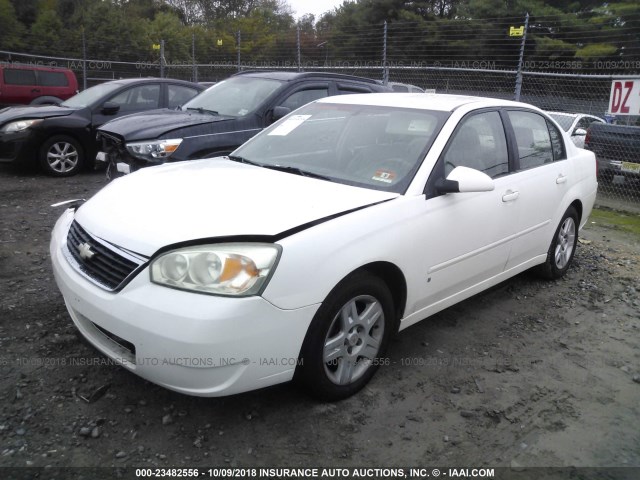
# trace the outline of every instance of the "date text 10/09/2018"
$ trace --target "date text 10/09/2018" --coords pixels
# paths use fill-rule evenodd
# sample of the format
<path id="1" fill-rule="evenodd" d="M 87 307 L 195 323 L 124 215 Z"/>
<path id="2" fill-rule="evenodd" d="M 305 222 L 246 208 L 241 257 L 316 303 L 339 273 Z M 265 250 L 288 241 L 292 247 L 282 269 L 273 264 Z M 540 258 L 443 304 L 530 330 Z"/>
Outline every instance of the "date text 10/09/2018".
<path id="1" fill-rule="evenodd" d="M 337 478 L 341 479 L 362 478 L 420 478 L 457 477 L 462 478 L 466 477 L 495 478 L 495 469 L 487 468 L 478 469 L 474 468 L 465 468 L 455 469 L 449 468 L 441 470 L 437 468 L 182 468 L 160 468 L 150 469 L 135 469 L 136 477 L 146 477 L 157 478 L 161 477 L 210 478 L 243 478 L 247 479 L 270 478 Z"/>

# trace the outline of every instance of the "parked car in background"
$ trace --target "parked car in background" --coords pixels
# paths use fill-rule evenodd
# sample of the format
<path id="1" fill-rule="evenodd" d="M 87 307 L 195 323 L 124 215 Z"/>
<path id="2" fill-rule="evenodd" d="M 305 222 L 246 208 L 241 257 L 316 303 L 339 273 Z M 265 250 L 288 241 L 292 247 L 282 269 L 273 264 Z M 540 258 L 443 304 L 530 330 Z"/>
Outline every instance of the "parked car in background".
<path id="1" fill-rule="evenodd" d="M 237 74 L 208 88 L 206 92 L 187 103 L 178 111 L 153 111 L 112 121 L 98 129 L 98 138 L 102 140 L 102 150 L 98 158 L 125 172 L 170 161 L 183 161 L 228 154 L 258 132 L 297 108 L 316 99 L 335 95 L 392 91 L 375 80 L 339 74 L 325 73 L 268 72 L 245 72 Z"/>
<path id="2" fill-rule="evenodd" d="M 574 113 L 554 112 L 547 112 L 569 135 L 574 144 L 580 148 L 583 148 L 588 127 L 593 123 L 606 123 L 605 119 L 591 115 Z"/>
<path id="3" fill-rule="evenodd" d="M 603 180 L 610 181 L 614 175 L 636 179 L 640 179 L 640 126 L 615 125 L 595 123 L 589 127 L 585 143 L 585 148 L 594 152 L 598 161 L 599 173 Z"/>
<path id="4" fill-rule="evenodd" d="M 394 92 L 413 93 L 424 93 L 424 89 L 414 85 L 397 82 L 388 82 L 387 84 Z"/>
<path id="5" fill-rule="evenodd" d="M 222 396 L 296 379 L 317 397 L 336 400 L 354 394 L 370 380 L 378 367 L 387 363 L 385 349 L 396 332 L 534 266 L 545 278 L 560 278 L 568 271 L 576 248 L 579 228 L 586 223 L 597 195 L 596 166 L 593 153 L 576 147 L 542 111 L 525 104 L 501 100 L 447 95 L 376 93 L 325 98 L 304 106 L 248 141 L 227 157 L 161 165 L 118 178 L 85 203 L 64 212 L 53 230 L 50 251 L 56 280 L 75 326 L 96 348 L 137 375 L 175 391 L 198 396 Z"/>
<path id="6" fill-rule="evenodd" d="M 29 106 L 8 108 L 0 111 L 0 162 L 24 165 L 39 165 L 45 173 L 55 176 L 69 176 L 78 173 L 84 165 L 93 165 L 96 154 L 96 128 L 114 118 L 161 107 L 176 108 L 204 90 L 204 86 L 179 80 L 150 78 L 140 78 L 106 82 L 90 88 L 55 106 Z"/>
<path id="7" fill-rule="evenodd" d="M 7 63 L 0 63 L 0 107 L 15 105 L 27 105 L 58 104 L 78 93 L 78 83 L 74 72 L 65 68 L 52 67 Z"/>

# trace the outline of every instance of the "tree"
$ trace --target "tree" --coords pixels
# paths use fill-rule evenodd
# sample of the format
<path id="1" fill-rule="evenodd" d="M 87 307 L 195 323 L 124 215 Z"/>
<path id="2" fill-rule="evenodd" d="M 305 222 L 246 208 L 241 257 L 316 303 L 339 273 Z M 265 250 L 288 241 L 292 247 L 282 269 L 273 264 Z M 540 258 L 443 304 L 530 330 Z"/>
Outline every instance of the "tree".
<path id="1" fill-rule="evenodd" d="M 0 0 L 0 24 L 3 28 L 0 28 L 0 48 L 5 49 L 18 49 L 22 47 L 22 40 L 21 38 L 24 32 L 24 28 L 22 24 L 18 22 L 16 12 L 12 4 L 9 0 Z"/>

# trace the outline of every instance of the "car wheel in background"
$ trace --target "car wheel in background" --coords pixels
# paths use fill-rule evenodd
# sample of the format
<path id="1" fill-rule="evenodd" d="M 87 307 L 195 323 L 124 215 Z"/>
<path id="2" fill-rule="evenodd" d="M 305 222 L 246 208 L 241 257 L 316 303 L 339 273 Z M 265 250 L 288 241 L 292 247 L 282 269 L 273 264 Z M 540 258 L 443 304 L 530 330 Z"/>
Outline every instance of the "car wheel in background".
<path id="1" fill-rule="evenodd" d="M 296 373 L 296 378 L 313 396 L 326 400 L 339 400 L 354 394 L 367 384 L 383 361 L 381 357 L 385 352 L 391 335 L 396 329 L 392 295 L 384 282 L 378 278 L 366 272 L 356 272 L 339 283 L 328 296 L 316 314 L 308 330 L 301 352 L 301 362 Z"/>
<path id="2" fill-rule="evenodd" d="M 555 233 L 547 254 L 546 262 L 538 267 L 538 272 L 544 277 L 550 279 L 556 279 L 562 277 L 568 269 L 572 261 L 577 243 L 579 222 L 578 214 L 575 208 L 571 206 L 566 211 Z"/>
<path id="3" fill-rule="evenodd" d="M 45 141 L 40 150 L 39 162 L 42 168 L 47 174 L 54 176 L 71 176 L 77 174 L 80 170 L 84 162 L 84 152 L 79 142 L 68 136 L 61 135 L 52 137 Z"/>

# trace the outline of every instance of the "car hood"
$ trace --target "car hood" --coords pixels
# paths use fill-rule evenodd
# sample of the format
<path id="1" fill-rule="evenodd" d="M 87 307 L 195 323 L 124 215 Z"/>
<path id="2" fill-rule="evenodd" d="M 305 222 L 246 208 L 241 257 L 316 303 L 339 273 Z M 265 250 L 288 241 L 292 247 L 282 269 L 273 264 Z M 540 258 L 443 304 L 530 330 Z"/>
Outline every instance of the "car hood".
<path id="1" fill-rule="evenodd" d="M 101 126 L 98 131 L 121 137 L 125 142 L 139 140 L 156 139 L 172 131 L 187 127 L 229 120 L 229 117 L 220 116 L 208 114 L 202 114 L 195 111 L 184 111 L 167 109 L 163 109 L 129 115 L 115 119 Z"/>
<path id="2" fill-rule="evenodd" d="M 47 105 L 48 106 L 30 106 L 10 107 L 0 110 L 0 125 L 11 121 L 23 119 L 45 118 L 70 115 L 78 110 L 71 108 Z"/>
<path id="3" fill-rule="evenodd" d="M 76 219 L 85 230 L 106 241 L 141 255 L 150 256 L 163 247 L 181 242 L 218 237 L 274 236 L 312 222 L 397 197 L 398 194 L 350 186 L 234 162 L 222 157 L 213 159 L 170 164 L 147 168 L 115 180 L 78 209 Z"/>

